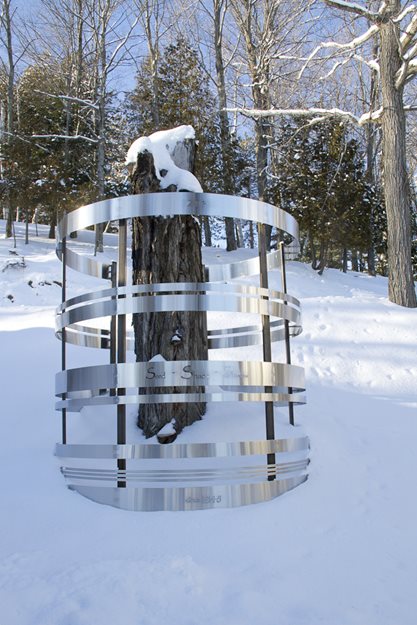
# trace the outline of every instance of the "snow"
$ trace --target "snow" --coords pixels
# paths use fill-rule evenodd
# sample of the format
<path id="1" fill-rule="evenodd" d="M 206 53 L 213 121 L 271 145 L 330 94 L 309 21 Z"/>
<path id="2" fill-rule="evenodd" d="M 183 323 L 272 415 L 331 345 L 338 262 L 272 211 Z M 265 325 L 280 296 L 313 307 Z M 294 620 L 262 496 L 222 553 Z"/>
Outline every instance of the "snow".
<path id="1" fill-rule="evenodd" d="M 200 193 L 202 189 L 200 184 L 196 177 L 190 172 L 176 166 L 172 158 L 173 153 L 177 144 L 182 141 L 195 138 L 195 132 L 192 126 L 188 125 L 184 125 L 168 130 L 155 132 L 148 137 L 140 137 L 133 142 L 128 151 L 126 159 L 126 165 L 136 165 L 138 154 L 147 151 L 152 153 L 154 158 L 156 176 L 160 181 L 160 185 L 162 189 L 166 189 L 171 185 L 175 185 L 178 191 L 188 191 Z M 167 173 L 164 175 L 160 174 L 165 170 Z"/>
<path id="2" fill-rule="evenodd" d="M 417 437 L 417 312 L 388 303 L 386 278 L 327 270 L 321 278 L 308 265 L 288 262 L 288 291 L 302 300 L 304 333 L 292 341 L 292 361 L 306 368 L 308 404 L 295 410 L 296 423 L 312 439 L 308 482 L 272 502 L 234 509 L 175 513 L 132 513 L 96 504 L 67 489 L 52 450 L 60 437 L 60 415 L 54 412 L 54 374 L 60 367 L 60 344 L 54 337 L 54 309 L 60 300 L 60 265 L 41 225 L 40 235 L 24 246 L 23 225 L 17 225 L 17 251 L 28 267 L 0 272 L 0 319 L 2 402 L 0 467 L 3 478 L 0 524 L 0 621 L 6 625 L 114 625 L 163 625 L 169 623 L 184 625 L 335 625 L 415 625 L 417 604 L 415 592 L 417 553 L 416 527 L 417 455 L 414 448 Z M 177 438 L 179 442 L 200 440 L 211 434 L 214 422 L 222 428 L 223 440 L 229 440 L 238 424 L 250 438 L 254 420 L 251 406 L 241 404 L 212 412 Z M 69 271 L 69 296 L 104 284 Z M 69 347 L 70 366 L 98 361 L 97 351 Z M 8 259 L 13 242 L 0 235 L 0 270 Z M 270 278 L 271 288 L 279 288 L 279 271 L 273 271 Z M 284 431 L 285 411 L 279 411 L 280 434 Z M 257 348 L 249 348 L 246 357 L 251 358 Z M 133 413 L 130 435 L 135 431 Z"/>
<path id="3" fill-rule="evenodd" d="M 160 429 L 158 433 L 158 436 L 168 436 L 172 435 L 176 433 L 175 427 L 175 421 L 173 418 L 173 420 Z"/>

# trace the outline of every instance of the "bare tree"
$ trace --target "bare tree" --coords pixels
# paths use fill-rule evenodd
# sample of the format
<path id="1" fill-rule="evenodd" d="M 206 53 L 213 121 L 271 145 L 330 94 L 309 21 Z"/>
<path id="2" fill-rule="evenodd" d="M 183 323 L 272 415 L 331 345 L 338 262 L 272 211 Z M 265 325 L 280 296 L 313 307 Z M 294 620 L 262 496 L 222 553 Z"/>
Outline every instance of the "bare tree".
<path id="1" fill-rule="evenodd" d="M 411 240 L 409 186 L 406 161 L 406 127 L 405 112 L 414 108 L 405 102 L 404 89 L 417 73 L 417 7 L 397 0 L 379 1 L 377 10 L 372 10 L 355 3 L 342 0 L 323 0 L 326 5 L 344 12 L 364 21 L 365 27 L 361 34 L 346 42 L 328 41 L 320 43 L 304 60 L 300 77 L 313 62 L 331 62 L 332 66 L 325 76 L 333 76 L 341 65 L 351 61 L 363 63 L 378 72 L 382 106 L 377 110 L 368 110 L 359 115 L 352 111 L 334 107 L 322 107 L 245 110 L 241 112 L 260 118 L 269 118 L 280 115 L 304 116 L 312 123 L 330 117 L 336 117 L 361 125 L 373 122 L 381 124 L 382 132 L 382 146 L 383 180 L 388 228 L 388 254 L 389 300 L 397 304 L 409 307 L 416 307 L 417 303 L 411 263 Z M 374 50 L 378 50 L 378 58 L 373 57 Z M 376 40 L 378 45 L 369 45 Z M 370 57 L 366 56 L 370 48 Z"/>
<path id="2" fill-rule="evenodd" d="M 240 72 L 249 76 L 253 108 L 267 112 L 271 105 L 271 86 L 282 78 L 284 71 L 281 64 L 286 64 L 293 59 L 302 42 L 302 38 L 299 33 L 300 20 L 310 3 L 284 0 L 230 0 L 234 17 L 244 43 Z M 268 201 L 268 180 L 269 150 L 273 136 L 272 117 L 266 114 L 254 116 L 255 128 L 256 168 L 258 195 L 261 200 Z M 269 248 L 270 230 L 268 226 L 267 231 L 267 245 Z"/>
<path id="3" fill-rule="evenodd" d="M 44 33 L 39 34 L 37 49 L 33 53 L 38 57 L 45 56 L 45 49 L 50 54 L 60 59 L 62 70 L 65 75 L 66 93 L 52 94 L 45 89 L 44 95 L 53 98 L 59 98 L 65 103 L 67 132 L 53 135 L 35 135 L 37 139 L 63 140 L 68 148 L 71 142 L 86 142 L 94 147 L 96 175 L 96 201 L 105 198 L 105 186 L 108 136 L 107 126 L 109 106 L 111 102 L 111 76 L 128 59 L 132 56 L 131 48 L 135 45 L 133 34 L 141 15 L 134 15 L 126 0 L 42 0 L 46 10 L 44 18 Z M 96 226 L 96 236 L 95 249 L 99 252 L 103 251 L 103 225 Z M 82 133 L 78 132 L 81 127 L 87 130 Z"/>
<path id="4" fill-rule="evenodd" d="M 209 35 L 214 53 L 215 70 L 214 74 L 207 70 L 215 85 L 218 100 L 220 127 L 220 140 L 223 174 L 223 192 L 232 195 L 236 194 L 236 173 L 234 169 L 234 162 L 232 136 L 227 109 L 227 98 L 226 75 L 227 67 L 233 59 L 234 53 L 230 54 L 228 61 L 224 61 L 224 27 L 228 12 L 229 0 L 212 0 L 208 2 L 200 0 L 199 5 L 204 16 L 208 18 L 210 34 Z M 227 251 L 231 251 L 237 249 L 234 218 L 225 218 L 225 223 Z M 201 14 L 197 14 L 198 21 Z"/>

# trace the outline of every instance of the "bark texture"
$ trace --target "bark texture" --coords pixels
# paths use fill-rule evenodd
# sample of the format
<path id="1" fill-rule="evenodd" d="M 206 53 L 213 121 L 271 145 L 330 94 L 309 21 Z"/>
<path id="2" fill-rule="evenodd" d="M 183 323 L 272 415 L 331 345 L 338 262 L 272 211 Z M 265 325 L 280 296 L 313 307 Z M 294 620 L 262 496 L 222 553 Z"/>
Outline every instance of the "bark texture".
<path id="1" fill-rule="evenodd" d="M 387 221 L 388 274 L 389 282 L 389 300 L 397 304 L 409 307 L 416 307 L 417 303 L 411 263 L 411 238 L 409 185 L 406 164 L 406 123 L 403 105 L 403 87 L 396 88 L 395 79 L 401 64 L 398 43 L 400 35 L 399 25 L 392 20 L 399 13 L 401 6 L 400 0 L 388 0 L 387 19 L 380 26 L 380 71 L 383 108 L 382 126 L 383 138 L 383 171 Z"/>
<path id="2" fill-rule="evenodd" d="M 199 224 L 192 216 L 134 218 L 133 223 L 132 258 L 133 264 L 133 284 L 141 284 L 187 282 L 204 282 L 204 272 L 201 254 L 201 232 Z M 147 362 L 158 354 L 167 360 L 206 360 L 208 356 L 206 314 L 202 312 L 174 312 L 135 314 L 133 320 L 135 339 L 135 351 L 137 361 Z M 138 424 L 147 438 L 157 434 L 164 425 L 174 420 L 177 432 L 201 418 L 205 411 L 205 403 L 194 403 L 151 404 L 139 407 Z M 130 175 L 134 194 L 160 192 L 161 188 L 155 172 L 154 160 L 151 153 L 145 152 L 138 155 L 136 166 Z M 177 145 L 173 157 L 177 166 L 191 170 L 194 162 L 195 146 L 193 141 L 188 140 Z M 175 392 L 175 388 L 154 388 L 150 393 Z M 189 392 L 203 392 L 203 387 L 188 388 Z M 176 187 L 171 186 L 166 191 L 177 191 Z"/>

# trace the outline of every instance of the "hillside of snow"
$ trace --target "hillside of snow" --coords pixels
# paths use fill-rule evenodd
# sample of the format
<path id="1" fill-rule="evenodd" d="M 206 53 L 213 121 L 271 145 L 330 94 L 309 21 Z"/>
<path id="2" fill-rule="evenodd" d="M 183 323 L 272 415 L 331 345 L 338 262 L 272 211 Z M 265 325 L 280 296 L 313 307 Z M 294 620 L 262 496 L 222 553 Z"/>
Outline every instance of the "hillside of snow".
<path id="1" fill-rule="evenodd" d="M 328 270 L 320 277 L 309 266 L 294 262 L 288 263 L 288 291 L 302 301 L 304 332 L 292 341 L 292 360 L 306 369 L 307 405 L 295 409 L 296 422 L 311 438 L 309 481 L 272 502 L 228 510 L 134 513 L 96 504 L 67 489 L 53 449 L 61 434 L 60 415 L 54 411 L 54 376 L 60 367 L 61 346 L 54 336 L 54 309 L 60 302 L 61 267 L 44 228 L 36 238 L 31 228 L 29 245 L 24 245 L 23 228 L 17 225 L 17 248 L 0 234 L 0 375 L 2 392 L 0 466 L 2 478 L 0 528 L 0 625 L 225 625 L 414 625 L 417 617 L 416 583 L 417 579 L 417 312 L 388 303 L 386 278 Z M 100 287 L 103 283 L 68 272 L 71 295 Z M 97 363 L 96 350 L 68 349 L 74 362 Z M 210 415 L 183 437 L 189 441 L 210 426 Z M 279 288 L 278 272 L 271 272 L 271 288 Z M 285 411 L 279 410 L 278 422 L 286 419 Z M 222 251 L 210 252 L 221 260 Z"/>

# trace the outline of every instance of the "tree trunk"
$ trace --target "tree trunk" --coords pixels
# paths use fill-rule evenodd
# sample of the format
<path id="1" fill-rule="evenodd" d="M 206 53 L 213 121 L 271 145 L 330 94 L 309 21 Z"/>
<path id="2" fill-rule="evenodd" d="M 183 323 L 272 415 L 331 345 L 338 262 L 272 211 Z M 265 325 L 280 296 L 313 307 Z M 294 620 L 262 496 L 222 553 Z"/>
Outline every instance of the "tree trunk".
<path id="1" fill-rule="evenodd" d="M 411 236 L 409 186 L 406 165 L 406 124 L 403 103 L 403 87 L 396 88 L 395 79 L 401 63 L 398 46 L 400 36 L 399 25 L 392 20 L 400 11 L 400 0 L 388 0 L 387 20 L 380 26 L 380 68 L 383 112 L 382 121 L 383 143 L 383 167 L 384 187 L 387 221 L 388 281 L 388 294 L 391 302 L 408 307 L 416 307 L 417 303 L 411 263 Z"/>
<path id="2" fill-rule="evenodd" d="M 343 248 L 342 255 L 342 269 L 343 273 L 347 273 L 348 263 L 348 252 L 346 248 Z"/>
<path id="3" fill-rule="evenodd" d="M 311 263 L 312 269 L 316 270 L 318 266 L 316 248 L 311 232 L 309 232 L 309 236 L 308 236 L 310 247 Z"/>
<path id="4" fill-rule="evenodd" d="M 223 170 L 223 192 L 227 194 L 235 195 L 235 177 L 230 129 L 227 110 L 226 86 L 225 79 L 225 71 L 222 50 L 222 13 L 224 9 L 224 5 L 223 0 L 214 0 L 213 5 L 215 57 L 215 63 L 217 79 L 217 87 L 219 107 L 220 129 L 220 136 Z M 227 247 L 227 251 L 232 251 L 237 249 L 237 244 L 233 218 L 225 218 L 225 224 Z"/>
<path id="5" fill-rule="evenodd" d="M 51 215 L 49 225 L 49 229 L 48 238 L 51 239 L 55 239 L 56 237 L 55 231 L 56 225 L 56 215 L 55 210 Z"/>
<path id="6" fill-rule="evenodd" d="M 189 282 L 204 282 L 204 270 L 201 254 L 201 232 L 199 224 L 192 216 L 134 218 L 133 223 L 132 256 L 133 264 L 133 284 Z M 167 360 L 204 360 L 208 359 L 206 312 L 174 312 L 134 314 L 133 319 L 136 358 L 138 362 L 147 362 L 158 355 Z M 153 404 L 140 406 L 138 423 L 147 438 L 158 433 L 164 425 L 174 420 L 174 427 L 177 433 L 203 416 L 205 410 L 205 403 L 192 403 Z M 153 156 L 148 151 L 138 154 L 137 164 L 131 175 L 133 194 L 161 192 L 159 181 L 156 177 Z M 191 170 L 194 163 L 195 141 L 186 140 L 176 146 L 173 159 L 177 166 Z M 150 389 L 152 394 L 162 392 L 175 392 L 176 388 Z M 191 392 L 204 392 L 202 386 L 187 389 Z M 165 191 L 177 191 L 172 186 Z"/>
<path id="7" fill-rule="evenodd" d="M 203 216 L 202 218 L 204 234 L 204 244 L 207 248 L 212 246 L 212 241 L 210 224 L 209 217 L 207 216 Z"/>
<path id="8" fill-rule="evenodd" d="M 328 243 L 324 241 L 322 241 L 320 245 L 320 257 L 317 269 L 318 271 L 318 275 L 322 275 L 327 265 L 328 255 Z"/>
<path id="9" fill-rule="evenodd" d="M 13 9 L 10 13 L 11 5 L 10 0 L 4 0 L 2 8 L 2 24 L 5 31 L 5 38 L 7 58 L 7 68 L 6 72 L 7 82 L 7 134 L 6 142 L 9 147 L 13 141 L 14 123 L 14 105 L 15 73 L 15 64 L 13 48 L 12 25 Z M 10 168 L 10 164 L 6 164 L 6 175 L 7 183 L 5 197 L 5 205 L 8 210 L 8 214 L 6 226 L 6 238 L 12 237 L 13 232 L 13 213 L 14 213 L 10 187 L 10 182 L 9 177 L 11 173 Z M 8 154 L 7 160 L 11 160 Z"/>
<path id="10" fill-rule="evenodd" d="M 366 177 L 369 184 L 374 188 L 376 183 L 376 166 L 375 162 L 376 154 L 376 139 L 377 127 L 373 124 L 367 124 L 366 129 L 367 152 Z M 374 241 L 375 237 L 375 227 L 373 206 L 371 205 L 369 220 L 370 239 L 368 253 L 368 273 L 372 276 L 376 276 L 375 247 Z M 378 83 L 378 75 L 376 69 L 371 72 L 370 95 L 370 108 L 371 112 L 375 111 L 378 107 L 378 91 L 377 87 Z M 379 50 L 376 44 L 373 51 L 375 59 L 377 58 Z"/>

